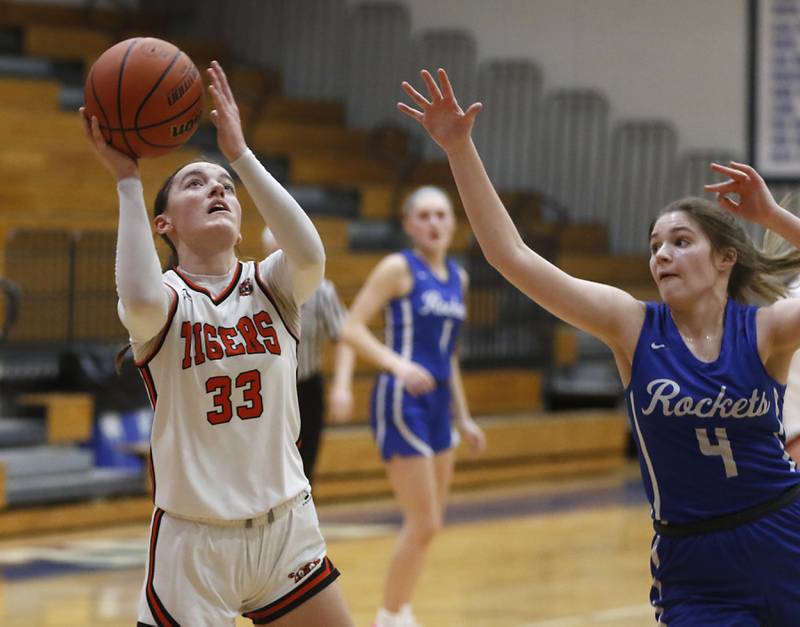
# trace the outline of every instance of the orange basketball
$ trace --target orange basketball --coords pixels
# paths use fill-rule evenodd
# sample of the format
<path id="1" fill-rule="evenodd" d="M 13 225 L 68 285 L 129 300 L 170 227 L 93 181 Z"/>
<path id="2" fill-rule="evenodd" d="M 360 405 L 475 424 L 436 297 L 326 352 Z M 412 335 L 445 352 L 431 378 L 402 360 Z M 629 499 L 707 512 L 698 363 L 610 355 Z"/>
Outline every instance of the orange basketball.
<path id="1" fill-rule="evenodd" d="M 103 137 L 115 148 L 135 158 L 161 156 L 182 145 L 193 135 L 199 122 L 203 104 L 203 88 L 200 73 L 190 58 L 171 43 L 155 38 L 144 37 L 125 40 L 116 44 L 104 52 L 91 67 L 84 88 L 84 102 L 88 115 L 97 117 Z"/>

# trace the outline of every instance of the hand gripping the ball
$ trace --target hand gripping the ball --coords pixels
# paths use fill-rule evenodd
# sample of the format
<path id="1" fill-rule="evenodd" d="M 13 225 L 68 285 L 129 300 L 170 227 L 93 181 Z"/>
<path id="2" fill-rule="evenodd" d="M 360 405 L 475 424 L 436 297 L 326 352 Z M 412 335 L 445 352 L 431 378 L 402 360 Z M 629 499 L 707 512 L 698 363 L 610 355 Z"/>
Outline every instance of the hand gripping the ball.
<path id="1" fill-rule="evenodd" d="M 86 136 L 93 148 L 99 160 L 117 181 L 131 177 L 140 178 L 138 162 L 129 156 L 121 152 L 106 142 L 100 130 L 98 121 L 96 116 L 89 117 L 84 107 L 80 107 L 79 111 Z"/>

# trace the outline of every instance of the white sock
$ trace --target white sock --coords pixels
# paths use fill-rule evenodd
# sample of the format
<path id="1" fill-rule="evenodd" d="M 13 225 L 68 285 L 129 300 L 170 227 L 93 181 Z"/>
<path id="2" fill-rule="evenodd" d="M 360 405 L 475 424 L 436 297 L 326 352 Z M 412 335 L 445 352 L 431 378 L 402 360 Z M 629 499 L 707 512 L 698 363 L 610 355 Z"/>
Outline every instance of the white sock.
<path id="1" fill-rule="evenodd" d="M 375 623 L 376 627 L 403 627 L 404 617 L 402 611 L 395 613 L 391 612 L 384 608 L 379 608 L 377 614 Z"/>

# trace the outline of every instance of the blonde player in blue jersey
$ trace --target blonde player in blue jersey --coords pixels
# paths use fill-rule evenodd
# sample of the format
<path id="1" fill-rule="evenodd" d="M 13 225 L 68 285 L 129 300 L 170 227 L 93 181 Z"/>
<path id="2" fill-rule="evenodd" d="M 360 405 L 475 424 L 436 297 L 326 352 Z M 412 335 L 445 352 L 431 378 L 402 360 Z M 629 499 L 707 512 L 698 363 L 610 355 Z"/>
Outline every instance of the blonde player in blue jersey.
<path id="1" fill-rule="evenodd" d="M 554 266 L 524 244 L 491 183 L 470 136 L 480 103 L 461 110 L 445 72 L 439 69 L 437 82 L 427 70 L 422 72 L 428 98 L 404 82 L 403 88 L 416 106 L 398 103 L 399 110 L 419 122 L 446 153 L 471 225 L 487 260 L 529 297 L 561 319 L 600 338 L 612 349 L 626 392 L 627 404 L 656 533 L 650 554 L 653 579 L 651 598 L 659 624 L 678 626 L 794 626 L 800 621 L 800 476 L 785 448 L 781 415 L 783 395 L 791 356 L 800 345 L 800 299 L 779 299 L 786 292 L 781 278 L 800 269 L 798 250 L 781 257 L 768 257 L 753 245 L 734 215 L 771 229 L 796 247 L 800 246 L 800 220 L 777 204 L 756 170 L 742 163 L 711 166 L 729 179 L 705 188 L 717 194 L 719 205 L 694 197 L 674 202 L 662 210 L 649 231 L 650 269 L 664 303 L 643 303 L 618 288 L 574 278 Z"/>
<path id="2" fill-rule="evenodd" d="M 119 204 L 116 273 L 120 318 L 130 334 L 135 358 L 155 411 L 151 442 L 155 507 L 151 525 L 145 577 L 139 604 L 138 625 L 233 626 L 239 614 L 258 624 L 352 626 L 337 581 L 338 572 L 329 560 L 296 444 L 300 427 L 296 389 L 299 307 L 318 286 L 324 273 L 325 257 L 322 241 L 305 213 L 248 149 L 242 131 L 238 109 L 222 68 L 214 61 L 208 72 L 219 149 L 241 179 L 262 216 L 269 222 L 283 250 L 256 262 L 240 262 L 234 250 L 241 237 L 241 208 L 231 174 L 220 165 L 203 161 L 190 162 L 168 178 L 157 195 L 154 210 L 156 232 L 167 240 L 177 264 L 162 274 L 146 210 L 137 162 L 105 144 L 96 118 L 84 119 L 86 133 L 100 160 L 116 179 Z"/>
<path id="3" fill-rule="evenodd" d="M 455 443 L 450 407 L 455 415 L 455 425 L 463 433 L 472 452 L 480 453 L 485 446 L 485 437 L 468 412 L 455 346 L 465 315 L 466 273 L 446 254 L 456 226 L 451 202 L 444 191 L 435 187 L 421 187 L 409 196 L 403 206 L 403 227 L 412 242 L 412 248 L 385 257 L 372 272 L 355 299 L 345 321 L 342 335 L 361 355 L 382 369 L 372 393 L 371 414 L 373 431 L 394 493 L 403 512 L 403 524 L 390 562 L 384 586 L 383 607 L 378 610 L 375 627 L 411 627 L 418 625 L 410 608 L 413 591 L 422 568 L 427 547 L 442 524 L 446 500 L 453 473 Z M 381 343 L 369 330 L 366 324 L 383 309 L 385 314 L 386 344 Z"/>

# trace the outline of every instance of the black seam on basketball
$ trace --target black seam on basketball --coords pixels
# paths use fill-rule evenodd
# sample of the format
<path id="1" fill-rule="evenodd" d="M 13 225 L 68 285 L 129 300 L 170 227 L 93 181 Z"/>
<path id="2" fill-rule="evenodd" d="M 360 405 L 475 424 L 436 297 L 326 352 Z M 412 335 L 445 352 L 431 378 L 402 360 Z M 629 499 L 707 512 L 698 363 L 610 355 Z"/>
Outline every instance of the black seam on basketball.
<path id="1" fill-rule="evenodd" d="M 140 127 L 137 124 L 139 116 L 146 103 L 173 67 L 182 53 L 179 49 L 173 58 L 149 91 L 142 100 L 134 116 L 134 124 L 133 129 L 134 131 Z"/>
<path id="2" fill-rule="evenodd" d="M 126 50 L 121 63 L 118 76 L 117 99 L 118 118 L 121 124 L 123 120 L 122 113 L 122 84 L 124 72 L 128 57 L 134 47 L 140 40 L 139 38 L 135 38 Z M 138 157 L 128 141 L 124 130 L 122 133 L 122 138 L 128 149 L 129 155 L 135 158 Z"/>
<path id="3" fill-rule="evenodd" d="M 188 111 L 201 99 L 199 95 L 188 107 L 179 113 L 165 120 L 158 124 L 153 125 L 149 125 L 146 127 L 139 127 L 134 130 L 138 138 L 144 143 L 150 146 L 157 147 L 176 147 L 182 145 L 187 140 L 183 139 L 175 144 L 157 144 L 147 140 L 139 132 L 140 130 L 144 130 L 162 125 L 168 123 L 184 114 Z"/>
<path id="4" fill-rule="evenodd" d="M 112 128 L 104 127 L 111 131 L 134 132 L 141 130 L 145 130 L 152 129 L 172 121 L 177 118 L 183 115 L 193 107 L 194 107 L 197 102 L 201 100 L 202 96 L 200 95 L 183 109 L 179 112 L 168 118 L 166 118 L 156 123 L 148 124 L 143 126 L 139 126 L 120 128 Z"/>
<path id="5" fill-rule="evenodd" d="M 96 91 L 94 79 L 94 71 L 93 68 L 90 72 L 89 78 L 93 96 L 96 104 L 97 104 L 99 111 L 106 122 L 105 128 L 109 131 L 109 137 L 107 141 L 104 135 L 103 137 L 104 141 L 111 143 L 113 136 L 113 129 L 110 128 L 108 116 L 105 111 L 103 105 L 98 96 Z M 99 124 L 101 132 L 103 128 L 103 124 Z"/>

